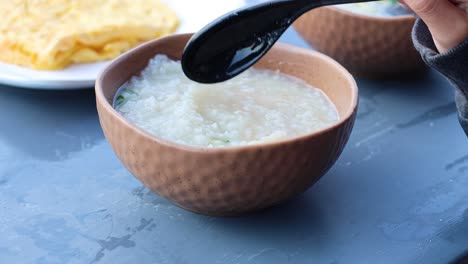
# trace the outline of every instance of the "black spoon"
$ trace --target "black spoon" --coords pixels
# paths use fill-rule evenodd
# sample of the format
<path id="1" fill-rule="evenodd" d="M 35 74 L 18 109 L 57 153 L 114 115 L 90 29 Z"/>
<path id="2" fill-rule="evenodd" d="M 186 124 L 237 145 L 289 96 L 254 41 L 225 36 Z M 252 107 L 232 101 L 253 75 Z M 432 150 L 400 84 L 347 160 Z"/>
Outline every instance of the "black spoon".
<path id="1" fill-rule="evenodd" d="M 260 59 L 273 45 L 293 22 L 300 16 L 311 9 L 328 5 L 375 1 L 377 0 L 277 0 L 240 9 L 227 14 L 215 20 L 193 36 L 185 48 L 182 58 L 183 71 L 188 78 L 201 83 L 215 83 L 225 81 L 243 72 Z"/>

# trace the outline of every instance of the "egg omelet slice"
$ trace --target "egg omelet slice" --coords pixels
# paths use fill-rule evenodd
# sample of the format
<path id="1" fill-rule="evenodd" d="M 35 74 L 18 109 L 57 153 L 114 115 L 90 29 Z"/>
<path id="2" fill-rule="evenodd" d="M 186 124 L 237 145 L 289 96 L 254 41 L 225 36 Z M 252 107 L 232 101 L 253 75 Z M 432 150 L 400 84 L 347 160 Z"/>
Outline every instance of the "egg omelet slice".
<path id="1" fill-rule="evenodd" d="M 87 63 L 112 59 L 142 42 L 173 33 L 178 26 L 179 21 L 175 13 L 165 4 L 159 0 L 0 0 L 0 14 L 2 22 L 0 26 L 0 61 L 41 70 L 54 70 L 61 69 L 73 63 Z"/>

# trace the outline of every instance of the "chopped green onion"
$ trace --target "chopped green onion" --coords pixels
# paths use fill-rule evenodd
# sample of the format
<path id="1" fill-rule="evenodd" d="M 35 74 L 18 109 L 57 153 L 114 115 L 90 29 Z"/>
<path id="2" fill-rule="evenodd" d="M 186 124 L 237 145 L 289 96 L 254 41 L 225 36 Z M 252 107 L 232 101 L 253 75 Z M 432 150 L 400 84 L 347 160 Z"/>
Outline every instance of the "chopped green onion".
<path id="1" fill-rule="evenodd" d="M 231 141 L 228 139 L 215 138 L 211 138 L 210 141 L 211 144 L 229 144 Z"/>
<path id="2" fill-rule="evenodd" d="M 117 105 L 115 106 L 120 106 L 124 104 L 126 102 L 126 98 L 122 95 L 119 95 L 116 100 L 115 104 Z"/>

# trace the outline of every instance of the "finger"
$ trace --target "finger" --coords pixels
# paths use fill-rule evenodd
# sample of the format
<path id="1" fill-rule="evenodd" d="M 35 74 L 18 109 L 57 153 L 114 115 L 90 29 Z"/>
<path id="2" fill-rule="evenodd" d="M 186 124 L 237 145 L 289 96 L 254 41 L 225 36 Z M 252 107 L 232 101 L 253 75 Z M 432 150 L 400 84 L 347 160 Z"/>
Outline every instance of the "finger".
<path id="1" fill-rule="evenodd" d="M 468 2 L 461 2 L 463 3 L 459 3 L 457 4 L 458 8 L 459 8 L 465 11 L 465 13 L 468 13 Z"/>
<path id="2" fill-rule="evenodd" d="M 461 3 L 465 3 L 468 2 L 468 0 L 449 0 L 452 2 L 457 4 Z"/>
<path id="3" fill-rule="evenodd" d="M 455 43 L 460 43 L 466 37 L 468 28 L 468 18 L 465 12 L 449 1 L 445 0 L 405 0 L 404 2 L 427 24 L 438 46 L 442 51 L 450 48 Z"/>
<path id="4" fill-rule="evenodd" d="M 453 4 L 446 0 L 405 0 L 404 2 L 419 16 L 428 24 L 432 24 L 437 27 L 436 23 L 441 26 L 437 26 L 446 29 L 451 19 L 448 19 L 450 14 L 458 13 L 457 8 Z"/>
<path id="5" fill-rule="evenodd" d="M 465 13 L 468 13 L 468 0 L 450 0 L 451 2 L 459 8 L 465 11 Z"/>

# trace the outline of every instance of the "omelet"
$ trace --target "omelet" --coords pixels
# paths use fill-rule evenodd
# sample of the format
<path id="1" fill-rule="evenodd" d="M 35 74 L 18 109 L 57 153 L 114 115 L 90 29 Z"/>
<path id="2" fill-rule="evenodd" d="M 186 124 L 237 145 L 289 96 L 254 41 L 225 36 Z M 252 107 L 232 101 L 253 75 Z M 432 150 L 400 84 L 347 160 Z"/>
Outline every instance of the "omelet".
<path id="1" fill-rule="evenodd" d="M 179 25 L 179 19 L 173 10 L 160 0 L 0 0 L 0 14 L 2 22 L 0 24 L 0 61 L 40 70 L 60 70 L 71 64 L 96 62 L 113 59 L 122 53 L 143 42 L 173 33 Z"/>

